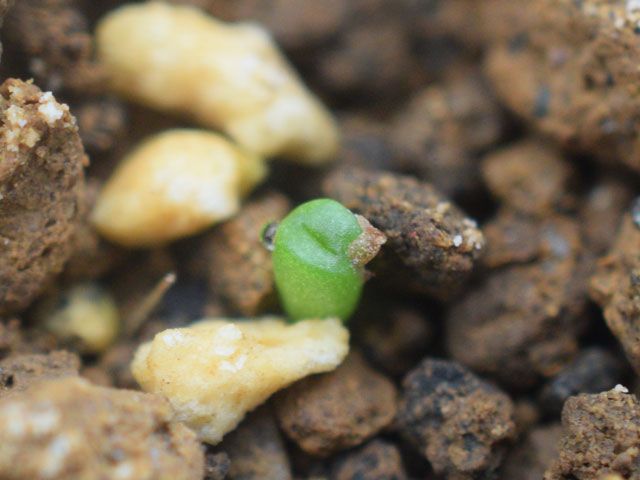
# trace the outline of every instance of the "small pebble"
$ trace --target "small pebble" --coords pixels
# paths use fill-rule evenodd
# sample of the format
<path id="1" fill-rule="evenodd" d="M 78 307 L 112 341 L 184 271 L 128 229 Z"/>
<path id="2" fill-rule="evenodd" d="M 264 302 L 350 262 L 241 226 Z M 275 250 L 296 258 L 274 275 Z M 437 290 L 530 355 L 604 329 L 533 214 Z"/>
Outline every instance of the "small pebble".
<path id="1" fill-rule="evenodd" d="M 138 348 L 131 366 L 135 378 L 143 390 L 163 395 L 169 399 L 178 418 L 198 433 L 201 440 L 210 444 L 218 444 L 225 434 L 236 428 L 246 413 L 261 404 L 273 393 L 306 376 L 335 369 L 347 355 L 349 334 L 338 319 L 306 320 L 288 325 L 284 320 L 269 317 L 260 319 L 235 322 L 219 319 L 202 321 L 185 328 L 171 329 L 158 333 L 151 342 L 142 345 Z"/>

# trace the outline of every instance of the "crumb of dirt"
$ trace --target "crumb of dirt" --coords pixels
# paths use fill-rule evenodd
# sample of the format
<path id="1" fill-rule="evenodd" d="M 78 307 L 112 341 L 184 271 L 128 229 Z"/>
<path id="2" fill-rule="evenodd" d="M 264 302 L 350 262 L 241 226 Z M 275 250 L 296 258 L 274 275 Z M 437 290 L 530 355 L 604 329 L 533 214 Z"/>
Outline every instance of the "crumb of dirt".
<path id="1" fill-rule="evenodd" d="M 9 78 L 0 87 L 0 150 L 3 154 L 0 170 L 0 240 L 3 246 L 3 254 L 0 260 L 0 314 L 24 309 L 54 276 L 61 271 L 73 248 L 72 238 L 78 222 L 83 185 L 83 166 L 86 160 L 75 122 L 66 105 L 58 103 L 50 92 L 42 92 L 36 85 Z"/>
<path id="2" fill-rule="evenodd" d="M 127 108 L 122 101 L 114 97 L 103 96 L 105 97 L 92 98 L 71 107 L 78 121 L 79 132 L 85 147 L 91 153 L 98 154 L 113 151 L 126 136 L 128 124 Z"/>
<path id="3" fill-rule="evenodd" d="M 623 379 L 624 372 L 624 365 L 618 357 L 609 351 L 599 347 L 593 347 L 582 350 L 572 363 L 547 382 L 540 394 L 539 402 L 547 412 L 556 415 L 561 412 L 563 404 L 570 397 L 582 393 L 598 393 L 612 388 Z"/>
<path id="4" fill-rule="evenodd" d="M 405 480 L 408 478 L 403 465 L 399 449 L 393 444 L 383 440 L 376 439 L 359 448 L 342 455 L 336 460 L 332 466 L 331 473 L 331 478 L 335 480 L 350 480 L 354 479 L 365 480 Z"/>
<path id="5" fill-rule="evenodd" d="M 320 5 L 314 0 L 169 0 L 173 3 L 193 5 L 201 8 L 217 17 L 230 22 L 248 20 L 255 21 L 266 27 L 274 36 L 278 43 L 288 50 L 307 49 L 323 44 L 333 39 L 346 27 L 353 9 L 350 3 L 343 0 L 326 0 Z"/>
<path id="6" fill-rule="evenodd" d="M 561 215 L 533 221 L 533 227 L 517 230 L 518 235 L 532 230 L 538 243 L 529 245 L 527 257 L 537 250 L 535 257 L 523 264 L 514 263 L 492 273 L 480 284 L 471 290 L 454 305 L 447 314 L 445 336 L 448 350 L 453 358 L 465 365 L 511 386 L 527 388 L 539 382 L 541 378 L 556 375 L 578 352 L 578 338 L 585 328 L 587 318 L 584 313 L 587 304 L 586 285 L 588 266 L 583 260 L 579 226 L 575 220 Z M 518 259 L 523 255 L 513 255 L 504 250 L 504 256 Z"/>
<path id="7" fill-rule="evenodd" d="M 359 353 L 353 351 L 341 366 L 331 373 L 311 377 L 295 384 L 277 396 L 275 403 L 279 423 L 285 434 L 306 452 L 316 456 L 324 456 L 359 445 L 379 432 L 392 422 L 396 413 L 397 391 L 390 381 L 367 365 Z"/>
<path id="8" fill-rule="evenodd" d="M 575 170 L 570 163 L 564 160 L 560 154 L 542 140 L 528 139 L 497 150 L 487 155 L 482 162 L 482 174 L 484 182 L 495 197 L 500 200 L 502 206 L 523 214 L 545 216 L 571 207 L 575 202 L 569 190 L 570 182 L 576 178 Z"/>
<path id="9" fill-rule="evenodd" d="M 77 376 L 81 362 L 76 354 L 61 350 L 62 351 L 53 351 L 47 354 L 21 354 L 9 356 L 0 362 L 0 399 L 28 389 L 33 385 L 41 381 L 73 376 Z"/>
<path id="10" fill-rule="evenodd" d="M 219 447 L 228 453 L 230 462 L 229 479 L 255 480 L 268 479 L 292 480 L 291 469 L 287 453 L 273 413 L 268 404 L 250 413 L 237 428 L 226 437 Z"/>
<path id="11" fill-rule="evenodd" d="M 203 480 L 223 480 L 226 478 L 230 468 L 230 461 L 228 455 L 224 452 L 206 452 L 205 457 L 205 472 Z"/>
<path id="12" fill-rule="evenodd" d="M 562 412 L 562 423 L 563 431 L 556 458 L 544 475 L 545 480 L 564 480 L 570 478 L 581 480 L 599 479 L 604 474 L 618 474 L 623 478 L 634 478 L 637 474 L 637 466 L 640 454 L 640 405 L 636 396 L 616 389 L 597 394 L 583 394 L 567 399 Z"/>
<path id="13" fill-rule="evenodd" d="M 554 423 L 547 426 L 539 426 L 530 431 L 518 445 L 511 450 L 505 459 L 503 466 L 500 470 L 501 478 L 507 479 L 530 480 L 540 480 L 548 467 L 556 457 L 558 453 L 558 446 L 562 433 L 562 428 L 558 423 Z"/>
<path id="14" fill-rule="evenodd" d="M 499 466 L 505 452 L 505 445 L 515 437 L 515 426 L 513 420 L 513 405 L 508 396 L 492 385 L 482 380 L 457 363 L 444 360 L 426 359 L 404 378 L 398 417 L 401 433 L 429 460 L 436 474 L 445 474 L 451 478 L 470 479 L 489 474 Z"/>
<path id="15" fill-rule="evenodd" d="M 93 38 L 89 30 L 88 20 L 74 0 L 30 0 L 15 2 L 15 6 L 8 12 L 4 30 L 8 52 L 29 59 L 28 67 L 30 74 L 34 76 L 39 84 L 50 90 L 69 90 L 80 93 L 99 91 L 103 86 L 105 78 L 102 69 L 93 59 Z"/>
<path id="16" fill-rule="evenodd" d="M 637 341 L 639 329 L 637 318 L 640 311 L 640 259 L 637 254 L 640 243 L 640 230 L 634 218 L 633 211 L 626 214 L 619 232 L 609 253 L 598 261 L 595 272 L 590 281 L 590 290 L 591 298 L 601 306 L 605 320 L 609 328 L 621 344 L 629 361 L 636 371 L 640 373 L 640 345 Z"/>
<path id="17" fill-rule="evenodd" d="M 479 156 L 499 141 L 503 130 L 502 112 L 481 76 L 472 72 L 465 72 L 460 78 L 416 92 L 409 102 L 395 117 L 389 134 L 393 147 L 393 162 L 394 166 L 428 181 L 447 196 L 454 196 L 472 191 L 480 187 Z"/>
<path id="18" fill-rule="evenodd" d="M 579 213 L 579 217 L 583 233 L 584 241 L 590 251 L 597 256 L 605 253 L 611 248 L 623 218 L 633 198 L 633 190 L 621 181 L 605 177 L 594 185 L 586 195 Z"/>
<path id="19" fill-rule="evenodd" d="M 203 239 L 205 256 L 208 260 L 206 269 L 212 294 L 220 299 L 233 311 L 245 316 L 253 316 L 263 312 L 265 308 L 277 304 L 276 299 L 271 254 L 262 244 L 261 235 L 266 225 L 282 220 L 290 210 L 291 204 L 283 194 L 272 192 L 261 196 L 244 206 L 237 216 L 221 225 L 214 231 Z"/>
<path id="20" fill-rule="evenodd" d="M 72 239 L 73 247 L 71 255 L 64 267 L 63 276 L 68 281 L 92 280 L 103 276 L 120 265 L 126 256 L 124 250 L 108 242 L 101 237 L 91 223 L 90 216 L 98 197 L 99 192 L 102 186 L 102 182 L 96 179 L 87 179 L 83 197 L 79 207 L 79 220 Z"/>
<path id="21" fill-rule="evenodd" d="M 483 18 L 501 17 L 501 10 L 517 10 L 510 21 L 497 30 L 501 38 L 497 39 L 486 60 L 486 70 L 500 100 L 535 129 L 567 148 L 594 156 L 609 164 L 623 164 L 638 171 L 640 167 L 640 151 L 636 139 L 640 106 L 638 97 L 635 93 L 636 79 L 632 71 L 640 56 L 637 29 L 639 12 L 626 7 L 633 2 L 593 0 L 534 0 L 530 1 L 483 2 L 488 11 Z"/>
<path id="22" fill-rule="evenodd" d="M 387 299 L 377 302 L 372 295 L 365 299 L 365 303 L 350 321 L 354 341 L 373 364 L 380 369 L 396 377 L 403 375 L 415 365 L 425 354 L 433 338 L 434 333 L 432 324 L 427 316 L 417 308 L 412 308 L 400 303 L 390 305 Z"/>
<path id="23" fill-rule="evenodd" d="M 411 177 L 384 172 L 349 167 L 336 169 L 324 182 L 324 190 L 327 195 L 339 201 L 354 212 L 362 215 L 387 236 L 387 242 L 380 254 L 370 265 L 371 270 L 383 281 L 400 289 L 404 288 L 446 299 L 452 297 L 470 276 L 485 244 L 484 237 L 477 224 L 429 184 L 418 181 Z"/>
<path id="24" fill-rule="evenodd" d="M 0 400 L 0 436 L 4 439 L 0 452 L 0 476 L 17 480 L 38 478 L 59 479 L 72 478 L 113 478 L 126 479 L 153 478 L 194 480 L 201 477 L 204 470 L 204 455 L 194 433 L 181 424 L 172 422 L 173 414 L 168 402 L 161 397 L 138 392 L 97 387 L 79 378 L 64 378 L 40 383 L 21 393 Z"/>

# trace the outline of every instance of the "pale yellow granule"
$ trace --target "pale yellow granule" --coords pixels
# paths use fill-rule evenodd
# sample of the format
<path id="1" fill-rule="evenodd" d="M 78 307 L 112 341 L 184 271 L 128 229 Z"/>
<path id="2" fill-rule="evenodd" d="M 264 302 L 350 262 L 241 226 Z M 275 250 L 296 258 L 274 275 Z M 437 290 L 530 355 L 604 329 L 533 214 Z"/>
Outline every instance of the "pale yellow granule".
<path id="1" fill-rule="evenodd" d="M 96 33 L 98 56 L 109 75 L 112 90 L 121 95 L 160 110 L 187 114 L 204 126 L 223 130 L 245 148 L 265 157 L 280 156 L 311 165 L 334 160 L 338 147 L 338 136 L 336 124 L 326 108 L 307 90 L 264 29 L 254 24 L 226 24 L 193 7 L 173 5 L 160 2 L 146 2 L 127 5 L 113 11 L 99 22 Z"/>
<path id="2" fill-rule="evenodd" d="M 101 192 L 92 214 L 92 221 L 101 234 L 115 243 L 131 247 L 146 247 L 162 244 L 202 231 L 217 222 L 226 219 L 238 211 L 241 198 L 266 176 L 266 167 L 261 159 L 240 149 L 221 136 L 210 132 L 198 130 L 170 130 L 150 138 L 124 158 Z"/>
<path id="3" fill-rule="evenodd" d="M 217 444 L 226 433 L 234 429 L 247 412 L 264 402 L 273 393 L 306 376 L 335 369 L 348 354 L 349 333 L 338 319 L 307 320 L 292 324 L 270 317 L 253 321 L 204 320 L 187 328 L 171 329 L 158 333 L 152 341 L 139 347 L 132 364 L 132 372 L 143 390 L 163 395 L 169 399 L 179 420 L 184 422 L 198 433 L 201 440 L 211 444 Z"/>

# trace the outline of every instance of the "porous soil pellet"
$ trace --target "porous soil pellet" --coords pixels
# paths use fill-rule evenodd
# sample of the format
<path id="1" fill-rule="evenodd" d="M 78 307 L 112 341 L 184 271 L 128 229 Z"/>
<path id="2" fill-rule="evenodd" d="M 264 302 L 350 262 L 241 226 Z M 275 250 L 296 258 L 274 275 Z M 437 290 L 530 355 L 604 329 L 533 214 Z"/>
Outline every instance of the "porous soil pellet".
<path id="1" fill-rule="evenodd" d="M 432 86 L 418 92 L 394 119 L 390 135 L 393 148 L 393 162 L 394 166 L 428 181 L 445 194 L 451 196 L 472 191 L 479 187 L 479 156 L 499 140 L 503 132 L 502 113 L 482 77 L 472 72 L 445 84 Z"/>
<path id="2" fill-rule="evenodd" d="M 575 179 L 576 173 L 569 162 L 565 161 L 560 154 L 541 140 L 532 139 L 523 141 L 495 151 L 485 157 L 482 162 L 482 173 L 484 181 L 493 195 L 500 200 L 502 206 L 527 215 L 543 215 L 560 210 L 566 210 L 573 203 L 569 190 L 570 182 Z"/>
<path id="3" fill-rule="evenodd" d="M 454 362 L 427 358 L 406 376 L 402 384 L 402 392 L 398 414 L 398 421 L 401 433 L 423 455 L 428 459 L 436 473 L 450 478 L 469 479 L 491 474 L 500 464 L 504 455 L 506 446 L 515 436 L 515 426 L 513 420 L 513 404 L 509 397 L 497 388 L 481 379 L 464 367 Z"/>
<path id="4" fill-rule="evenodd" d="M 338 480 L 349 480 L 353 479 L 370 480 L 380 480 L 385 479 L 402 480 L 406 480 L 408 477 L 405 471 L 399 449 L 393 444 L 383 440 L 374 440 L 359 448 L 340 456 L 331 468 L 331 478 Z"/>
<path id="5" fill-rule="evenodd" d="M 539 401 L 546 411 L 556 415 L 560 413 L 565 402 L 570 397 L 582 393 L 598 393 L 610 389 L 623 380 L 625 371 L 621 360 L 609 351 L 596 347 L 585 349 L 568 365 L 554 377 L 547 382 L 540 394 Z"/>
<path id="6" fill-rule="evenodd" d="M 487 17 L 499 15 L 505 3 L 520 4 L 515 21 L 502 24 L 508 32 L 489 53 L 486 60 L 486 70 L 501 101 L 523 118 L 533 127 L 565 147 L 593 155 L 606 162 L 623 164 L 637 171 L 640 167 L 640 154 L 635 133 L 638 127 L 639 98 L 635 92 L 636 77 L 633 67 L 640 52 L 640 45 L 637 34 L 638 10 L 634 1 L 570 0 L 535 0 L 530 2 L 487 2 Z"/>
<path id="7" fill-rule="evenodd" d="M 402 289 L 428 294 L 444 299 L 452 297 L 470 276 L 485 244 L 484 237 L 476 223 L 429 184 L 418 181 L 414 178 L 381 171 L 371 171 L 359 168 L 343 168 L 332 172 L 324 182 L 324 192 L 355 212 L 361 214 L 386 235 L 387 241 L 380 255 L 369 266 L 383 281 Z"/>
<path id="8" fill-rule="evenodd" d="M 640 260 L 637 254 L 640 243 L 640 231 L 636 200 L 629 213 L 625 214 L 621 228 L 609 253 L 599 260 L 594 273 L 590 281 L 590 290 L 591 298 L 601 306 L 603 314 L 609 328 L 620 342 L 629 361 L 636 371 L 640 373 L 640 344 L 636 341 L 638 333 L 638 327 L 637 316 L 640 311 L 640 298 L 637 293 L 640 286 Z"/>
<path id="9" fill-rule="evenodd" d="M 205 470 L 203 480 L 224 480 L 227 476 L 230 466 L 230 461 L 228 455 L 224 452 L 207 452 L 205 455 Z"/>
<path id="10" fill-rule="evenodd" d="M 559 442 L 562 434 L 562 428 L 559 423 L 554 423 L 550 425 L 537 427 L 530 431 L 526 435 L 512 451 L 508 454 L 500 471 L 501 478 L 509 479 L 528 480 L 539 480 L 543 478 L 546 469 L 556 457 L 558 453 Z"/>
<path id="11" fill-rule="evenodd" d="M 236 429 L 226 437 L 219 447 L 228 453 L 230 466 L 227 478 L 231 479 L 254 480 L 269 479 L 288 480 L 292 479 L 291 468 L 283 439 L 278 429 L 271 406 L 267 404 L 250 413 Z"/>
<path id="12" fill-rule="evenodd" d="M 72 238 L 78 222 L 83 185 L 83 169 L 86 159 L 75 121 L 66 105 L 58 103 L 50 92 L 43 92 L 33 84 L 9 78 L 0 87 L 0 152 L 2 152 L 0 170 L 0 240 L 4 249 L 0 259 L 0 315 L 25 308 L 55 275 L 61 271 L 73 248 Z"/>
<path id="13" fill-rule="evenodd" d="M 102 69 L 93 59 L 93 37 L 89 30 L 89 22 L 85 14 L 73 0 L 28 0 L 16 2 L 9 12 L 4 27 L 4 33 L 10 54 L 30 57 L 35 60 L 29 63 L 29 74 L 35 77 L 37 84 L 52 90 L 69 90 L 81 93 L 99 91 L 105 79 Z"/>
<path id="14" fill-rule="evenodd" d="M 359 445 L 379 432 L 393 421 L 396 411 L 397 393 L 392 383 L 382 375 L 370 368 L 357 352 L 352 352 L 341 366 L 331 373 L 311 377 L 295 384 L 277 396 L 275 402 L 279 423 L 285 434 L 306 452 L 316 456 L 324 456 Z"/>
<path id="15" fill-rule="evenodd" d="M 579 480 L 595 480 L 607 474 L 617 474 L 622 478 L 633 478 L 637 476 L 637 464 L 640 451 L 640 405 L 635 395 L 629 393 L 625 387 L 619 386 L 609 391 L 596 394 L 583 394 L 567 399 L 562 412 L 562 436 L 558 446 L 558 453 L 555 459 L 545 473 L 544 480 L 563 480 L 569 478 L 575 478 Z"/>
<path id="16" fill-rule="evenodd" d="M 271 253 L 264 244 L 261 237 L 264 230 L 270 223 L 282 220 L 290 210 L 290 203 L 284 195 L 273 192 L 257 198 L 245 206 L 237 216 L 221 225 L 203 240 L 203 255 L 208 259 L 207 272 L 212 295 L 220 299 L 233 311 L 246 316 L 253 316 L 276 303 Z"/>
<path id="17" fill-rule="evenodd" d="M 474 369 L 509 385 L 524 388 L 534 385 L 543 377 L 553 376 L 571 360 L 578 350 L 578 338 L 585 328 L 586 288 L 588 272 L 582 258 L 579 226 L 570 218 L 559 216 L 546 218 L 544 222 L 534 221 L 533 227 L 518 232 L 534 231 L 539 244 L 531 244 L 524 263 L 520 264 L 524 252 L 509 253 L 503 249 L 502 255 L 506 254 L 514 260 L 513 264 L 497 270 L 476 287 L 472 289 L 451 308 L 447 315 L 445 335 L 448 350 L 454 359 Z M 516 240 L 513 244 L 518 250 L 522 247 Z"/>

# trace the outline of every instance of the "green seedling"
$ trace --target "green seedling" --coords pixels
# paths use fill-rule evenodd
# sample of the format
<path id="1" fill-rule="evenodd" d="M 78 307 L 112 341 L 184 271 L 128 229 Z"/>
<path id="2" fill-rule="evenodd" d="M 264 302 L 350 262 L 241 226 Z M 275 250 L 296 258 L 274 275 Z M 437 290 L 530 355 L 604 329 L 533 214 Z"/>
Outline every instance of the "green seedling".
<path id="1" fill-rule="evenodd" d="M 383 233 L 372 227 L 364 217 L 356 215 L 336 201 L 328 199 L 319 199 L 302 204 L 292 211 L 275 229 L 272 224 L 265 229 L 264 236 L 267 243 L 271 242 L 275 282 L 283 308 L 292 321 L 314 318 L 337 317 L 345 321 L 353 313 L 359 301 L 366 276 L 364 266 L 375 256 L 386 239 Z"/>

